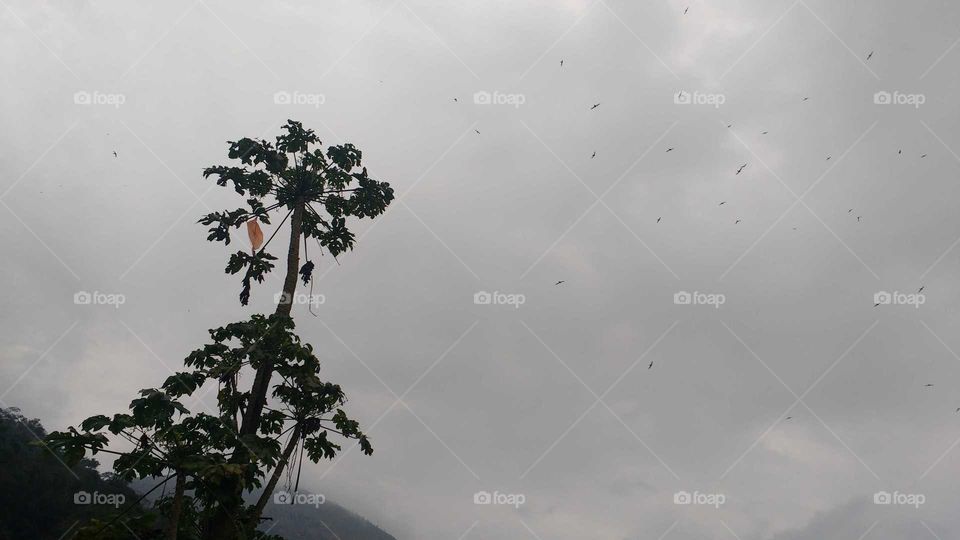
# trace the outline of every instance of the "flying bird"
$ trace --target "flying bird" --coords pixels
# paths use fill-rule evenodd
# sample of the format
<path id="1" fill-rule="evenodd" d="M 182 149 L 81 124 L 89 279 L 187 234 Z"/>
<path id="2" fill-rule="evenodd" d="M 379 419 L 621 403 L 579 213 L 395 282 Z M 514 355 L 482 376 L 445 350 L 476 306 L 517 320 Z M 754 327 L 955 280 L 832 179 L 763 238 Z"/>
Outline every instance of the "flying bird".
<path id="1" fill-rule="evenodd" d="M 762 134 L 764 135 L 768 134 L 768 131 L 763 131 Z"/>
<path id="2" fill-rule="evenodd" d="M 853 209 L 852 208 L 848 210 L 848 213 L 852 213 Z"/>
<path id="3" fill-rule="evenodd" d="M 918 293 L 922 292 L 924 290 L 925 286 L 921 286 L 918 290 Z"/>
<path id="4" fill-rule="evenodd" d="M 928 155 L 927 154 L 923 154 L 919 157 L 924 158 Z"/>
<path id="5" fill-rule="evenodd" d="M 930 383 L 923 385 L 926 387 L 933 387 L 934 385 Z"/>
<path id="6" fill-rule="evenodd" d="M 651 361 L 648 366 L 648 370 L 651 369 L 654 363 L 655 362 Z"/>
<path id="7" fill-rule="evenodd" d="M 113 155 L 115 158 L 119 156 L 118 155 L 116 151 L 113 151 Z"/>
<path id="8" fill-rule="evenodd" d="M 675 149 L 671 147 L 667 149 L 666 152 L 669 152 L 674 150 Z"/>
<path id="9" fill-rule="evenodd" d="M 732 127 L 732 124 L 726 124 L 728 125 L 725 127 L 730 128 Z"/>
<path id="10" fill-rule="evenodd" d="M 479 130 L 475 129 L 474 131 L 478 134 L 480 134 Z"/>
<path id="11" fill-rule="evenodd" d="M 898 155 L 901 155 L 902 153 L 902 149 L 899 149 L 898 151 Z"/>
<path id="12" fill-rule="evenodd" d="M 591 160 L 592 159 L 596 156 L 596 152 L 594 151 L 591 156 Z"/>
<path id="13" fill-rule="evenodd" d="M 593 110 L 600 106 L 600 103 L 595 103 L 597 104 L 592 105 L 590 109 L 591 110 Z"/>
<path id="14" fill-rule="evenodd" d="M 735 224 L 738 224 L 742 221 L 738 219 L 735 222 Z"/>
<path id="15" fill-rule="evenodd" d="M 555 286 L 559 285 L 565 282 L 565 280 L 560 280 L 555 283 Z"/>
<path id="16" fill-rule="evenodd" d="M 862 216 L 857 216 L 857 221 L 860 222 L 861 222 L 862 218 Z"/>
<path id="17" fill-rule="evenodd" d="M 562 67 L 564 63 L 564 61 L 562 58 L 560 61 L 560 66 Z"/>
<path id="18" fill-rule="evenodd" d="M 827 156 L 826 159 L 826 161 L 829 161 L 830 160 L 832 156 Z"/>
<path id="19" fill-rule="evenodd" d="M 787 416 L 785 420 L 791 420 L 792 418 L 792 416 Z"/>
<path id="20" fill-rule="evenodd" d="M 809 97 L 805 97 L 801 100 L 804 101 L 808 101 L 809 99 Z"/>
<path id="21" fill-rule="evenodd" d="M 456 98 L 453 98 L 454 103 L 455 102 L 458 102 L 458 98 L 454 97 Z"/>
<path id="22" fill-rule="evenodd" d="M 866 60 L 870 60 L 874 53 L 874 51 L 872 51 L 867 55 Z"/>
<path id="23" fill-rule="evenodd" d="M 878 307 L 880 304 L 881 303 L 875 303 L 874 307 Z"/>
<path id="24" fill-rule="evenodd" d="M 686 15 L 689 10 L 689 6 L 687 7 L 685 8 L 687 9 L 685 9 L 683 14 Z"/>
<path id="25" fill-rule="evenodd" d="M 736 175 L 739 175 L 744 169 L 747 165 L 745 162 L 738 170 L 737 169 Z"/>
<path id="26" fill-rule="evenodd" d="M 657 221 L 655 222 L 658 223 L 661 221 L 662 217 L 658 217 Z"/>
<path id="27" fill-rule="evenodd" d="M 718 206 L 722 206 L 722 205 L 726 204 L 726 201 L 722 201 L 724 202 L 720 202 Z"/>

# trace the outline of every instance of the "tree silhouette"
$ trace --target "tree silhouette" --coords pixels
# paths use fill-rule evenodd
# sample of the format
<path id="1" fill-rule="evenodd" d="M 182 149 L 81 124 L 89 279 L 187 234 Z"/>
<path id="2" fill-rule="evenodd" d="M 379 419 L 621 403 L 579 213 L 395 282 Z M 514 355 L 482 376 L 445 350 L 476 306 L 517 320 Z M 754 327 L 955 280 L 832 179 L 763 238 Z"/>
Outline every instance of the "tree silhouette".
<path id="1" fill-rule="evenodd" d="M 185 370 L 169 376 L 159 388 L 144 389 L 130 404 L 130 413 L 92 416 L 75 428 L 49 434 L 43 443 L 72 464 L 98 451 L 117 455 L 113 468 L 122 479 L 162 478 L 157 487 L 174 480 L 173 493 L 160 497 L 157 506 L 164 520 L 164 539 L 201 538 L 215 540 L 266 538 L 256 530 L 264 507 L 297 448 L 313 462 L 334 457 L 341 448 L 330 436 L 357 440 L 365 455 L 374 451 L 367 438 L 341 408 L 347 399 L 339 385 L 319 379 L 320 364 L 310 344 L 300 343 L 291 314 L 298 278 L 309 284 L 315 264 L 306 255 L 309 240 L 335 257 L 353 248 L 355 238 L 347 225 L 348 218 L 377 217 L 394 198 L 389 184 L 371 179 L 361 161 L 361 151 L 351 144 L 329 146 L 324 153 L 314 132 L 290 119 L 274 142 L 245 138 L 229 144 L 228 156 L 240 165 L 207 167 L 202 174 L 246 197 L 246 207 L 210 213 L 198 221 L 209 228 L 208 240 L 231 244 L 231 232 L 248 224 L 269 224 L 278 214 L 285 214 L 264 246 L 231 254 L 225 270 L 229 275 L 242 273 L 240 303 L 248 304 L 253 282 L 262 283 L 278 259 L 265 251 L 285 222 L 290 225 L 284 282 L 274 314 L 258 315 L 210 331 L 211 341 L 185 358 Z M 208 384 L 217 384 L 218 414 L 192 413 L 180 401 Z M 134 448 L 122 451 L 108 450 L 107 431 Z M 125 524 L 120 515 L 93 533 L 105 535 Z M 256 504 L 246 505 L 242 494 L 264 487 Z M 249 389 L 240 389 L 242 374 L 254 372 Z M 305 262 L 300 265 L 302 242 Z"/>

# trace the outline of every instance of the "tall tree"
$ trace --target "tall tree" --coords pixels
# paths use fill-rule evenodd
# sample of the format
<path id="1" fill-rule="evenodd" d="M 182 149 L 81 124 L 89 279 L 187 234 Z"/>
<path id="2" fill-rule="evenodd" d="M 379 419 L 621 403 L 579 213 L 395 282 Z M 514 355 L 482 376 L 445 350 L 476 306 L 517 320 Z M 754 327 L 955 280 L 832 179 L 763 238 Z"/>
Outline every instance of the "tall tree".
<path id="1" fill-rule="evenodd" d="M 298 279 L 310 284 L 315 263 L 306 254 L 311 241 L 335 257 L 353 248 L 355 237 L 347 225 L 348 218 L 377 217 L 393 199 L 392 187 L 369 177 L 359 149 L 350 144 L 329 146 L 324 153 L 314 132 L 291 120 L 273 142 L 245 138 L 229 143 L 228 157 L 239 164 L 207 167 L 202 174 L 246 197 L 246 207 L 210 213 L 199 221 L 209 227 L 208 240 L 231 244 L 231 233 L 246 226 L 254 247 L 250 252 L 239 250 L 230 257 L 225 272 L 242 275 L 240 303 L 248 304 L 253 282 L 262 283 L 277 259 L 265 250 L 289 220 L 285 275 L 275 311 L 209 331 L 213 341 L 192 353 L 183 361 L 188 370 L 170 375 L 160 388 L 143 389 L 130 407 L 132 413 L 90 417 L 77 429 L 49 434 L 46 444 L 70 460 L 81 460 L 87 452 L 117 452 L 114 469 L 122 478 L 158 478 L 174 482 L 174 490 L 158 504 L 166 522 L 165 538 L 176 539 L 178 535 L 216 540 L 256 539 L 261 512 L 298 445 L 312 462 L 333 458 L 341 448 L 327 434 L 357 440 L 364 454 L 372 454 L 372 447 L 357 423 L 342 410 L 346 398 L 340 386 L 319 379 L 320 364 L 310 345 L 299 342 L 291 315 Z M 208 383 L 218 385 L 218 416 L 191 412 L 179 401 Z M 134 449 L 118 452 L 104 449 L 110 443 L 105 431 L 127 441 Z M 268 224 L 283 214 L 273 233 L 263 246 L 259 223 Z M 243 493 L 263 487 L 258 503 L 246 505 Z M 254 380 L 248 389 L 240 388 L 243 373 L 252 372 Z"/>

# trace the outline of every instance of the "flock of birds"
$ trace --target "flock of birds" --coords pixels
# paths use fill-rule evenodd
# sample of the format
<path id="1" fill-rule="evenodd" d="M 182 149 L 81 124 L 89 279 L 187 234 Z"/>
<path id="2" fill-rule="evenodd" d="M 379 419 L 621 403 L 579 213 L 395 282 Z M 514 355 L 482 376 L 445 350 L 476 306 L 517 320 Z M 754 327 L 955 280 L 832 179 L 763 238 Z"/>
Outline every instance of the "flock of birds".
<path id="1" fill-rule="evenodd" d="M 748 167 L 749 163 L 744 163 L 737 168 L 734 175 L 739 175 Z M 602 104 L 598 102 L 591 105 L 588 110 L 595 110 Z M 874 55 L 874 51 L 870 51 L 865 57 L 868 62 Z M 863 216 L 857 214 L 856 219 L 858 223 L 862 222 Z M 667 153 L 674 151 L 676 147 L 669 147 L 664 151 Z M 928 383 L 923 386 L 928 389 L 934 387 L 933 383 Z M 566 282 L 564 280 L 559 280 L 553 285 L 558 286 Z M 922 286 L 917 290 L 917 294 L 922 293 L 926 286 Z M 810 96 L 804 96 L 801 101 L 806 102 L 810 100 Z M 647 368 L 649 370 L 653 368 L 654 362 L 650 361 Z M 590 157 L 592 159 L 596 158 L 597 152 L 593 151 Z M 655 222 L 659 224 L 662 220 L 662 216 L 658 216 Z M 728 201 L 721 201 L 717 206 L 724 206 Z M 560 67 L 564 67 L 564 61 L 562 58 L 559 62 Z M 767 136 L 770 131 L 764 130 L 760 133 Z M 928 153 L 924 153 L 919 156 L 922 159 L 927 157 Z M 825 161 L 830 161 L 833 156 L 827 155 Z M 733 224 L 739 224 L 742 220 L 737 218 Z M 682 14 L 686 15 L 690 8 L 688 6 Z M 898 148 L 898 155 L 903 155 L 903 150 Z M 793 416 L 787 416 L 785 420 L 792 420 Z M 850 208 L 847 213 L 852 214 L 854 209 Z M 874 308 L 879 307 L 881 303 L 875 303 Z M 954 413 L 960 413 L 960 407 L 958 407 Z M 732 128 L 732 124 L 727 124 L 726 128 Z M 453 101 L 458 101 L 455 97 Z"/>

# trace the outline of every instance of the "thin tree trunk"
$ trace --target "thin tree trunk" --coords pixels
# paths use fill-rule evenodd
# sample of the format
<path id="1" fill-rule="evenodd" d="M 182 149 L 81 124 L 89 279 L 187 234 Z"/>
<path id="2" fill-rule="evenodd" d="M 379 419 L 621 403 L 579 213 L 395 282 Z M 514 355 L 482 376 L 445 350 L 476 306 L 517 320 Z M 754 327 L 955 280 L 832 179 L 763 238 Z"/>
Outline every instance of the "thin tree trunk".
<path id="1" fill-rule="evenodd" d="M 246 535 L 245 531 L 252 531 L 256 526 L 256 521 L 246 520 L 239 524 L 243 501 L 242 497 L 243 487 L 237 479 L 232 487 L 234 495 L 232 501 L 222 501 L 207 528 L 206 537 L 212 540 L 232 540 L 243 539 Z M 294 300 L 299 272 L 300 237 L 302 230 L 302 223 L 306 202 L 300 201 L 294 205 L 290 221 L 291 227 L 287 258 L 287 265 L 282 294 L 274 315 L 289 318 Z M 248 406 L 243 416 L 239 434 L 241 436 L 258 433 L 259 424 L 266 401 L 274 366 L 267 360 L 258 367 L 251 390 Z M 242 444 L 234 452 L 231 463 L 244 463 L 249 460 L 249 451 Z"/>
<path id="2" fill-rule="evenodd" d="M 166 529 L 165 534 L 165 540 L 176 540 L 177 538 L 180 518 L 182 513 L 185 485 L 185 473 L 178 471 L 176 476 L 175 491 Z"/>
<path id="3" fill-rule="evenodd" d="M 273 472 L 271 477 L 260 497 L 251 516 L 251 521 L 258 522 L 262 512 L 269 500 L 282 474 L 282 473 L 299 441 L 301 432 L 301 426 L 298 422 L 295 427 L 279 461 Z"/>
<path id="4" fill-rule="evenodd" d="M 303 214 L 305 210 L 305 203 L 301 202 L 294 207 L 291 219 L 291 235 L 288 249 L 286 273 L 281 297 L 275 312 L 277 316 L 289 317 L 294 299 L 298 279 L 300 240 Z M 273 368 L 272 363 L 266 362 L 259 366 L 251 391 L 250 402 L 244 415 L 240 431 L 240 436 L 256 433 L 265 403 Z"/>

